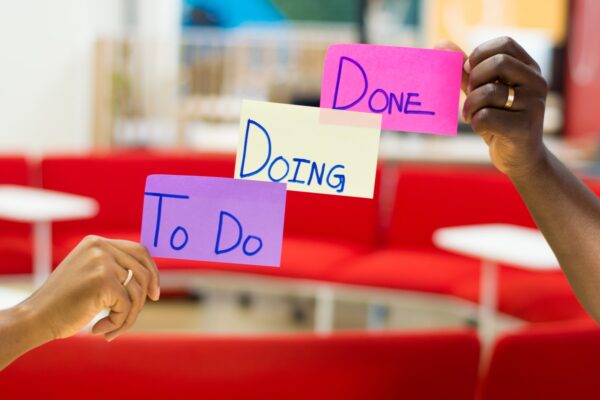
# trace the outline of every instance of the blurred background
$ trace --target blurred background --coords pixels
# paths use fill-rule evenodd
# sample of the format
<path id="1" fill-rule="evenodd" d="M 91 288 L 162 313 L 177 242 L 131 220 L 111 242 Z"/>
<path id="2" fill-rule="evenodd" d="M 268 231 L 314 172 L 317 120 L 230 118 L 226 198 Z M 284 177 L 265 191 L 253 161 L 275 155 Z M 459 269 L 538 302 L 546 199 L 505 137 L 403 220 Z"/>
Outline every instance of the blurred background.
<path id="1" fill-rule="evenodd" d="M 538 61 L 551 87 L 546 125 L 549 136 L 594 147 L 600 124 L 587 101 L 598 97 L 598 61 L 594 22 L 598 7 L 593 1 L 395 0 L 302 1 L 283 0 L 219 1 L 111 0 L 102 2 L 61 0 L 51 5 L 33 0 L 1 5 L 2 91 L 0 95 L 0 148 L 5 151 L 45 152 L 123 147 L 175 147 L 228 150 L 234 146 L 241 98 L 314 105 L 318 104 L 323 56 L 330 43 L 355 42 L 404 46 L 431 47 L 439 39 L 453 40 L 468 52 L 484 40 L 505 34 L 516 38 Z M 417 136 L 417 141 L 440 141 L 444 139 Z"/>
<path id="2" fill-rule="evenodd" d="M 363 43 L 431 48 L 439 39 L 451 39 L 468 52 L 487 39 L 507 35 L 516 39 L 538 62 L 550 88 L 544 125 L 545 143 L 596 192 L 600 194 L 600 145 L 600 1 L 588 0 L 57 0 L 0 0 L 0 182 L 85 196 L 99 207 L 97 215 L 40 226 L 38 221 L 16 222 L 4 215 L 0 221 L 0 308 L 9 306 L 30 293 L 45 273 L 36 269 L 42 257 L 54 268 L 85 235 L 92 234 L 138 240 L 144 180 L 152 172 L 232 177 L 242 98 L 318 107 L 323 60 L 327 47 L 334 43 Z M 159 260 L 163 282 L 163 300 L 147 306 L 133 331 L 160 334 L 196 333 L 262 335 L 297 333 L 332 337 L 341 332 L 444 332 L 455 329 L 478 333 L 484 355 L 492 356 L 498 339 L 527 334 L 543 327 L 567 349 L 578 341 L 566 333 L 580 328 L 597 338 L 598 332 L 575 298 L 562 272 L 550 261 L 540 268 L 492 259 L 493 269 L 477 244 L 469 256 L 458 255 L 435 236 L 439 229 L 474 224 L 503 224 L 531 230 L 521 240 L 525 252 L 536 253 L 540 235 L 509 181 L 491 168 L 486 145 L 462 122 L 457 138 L 383 131 L 375 199 L 365 200 L 289 192 L 282 265 L 278 270 L 230 265 Z M 489 239 L 507 247 L 502 229 Z M 49 241 L 51 254 L 36 254 L 44 240 Z M 493 326 L 482 331 L 484 320 L 492 315 Z M 516 357 L 535 358 L 519 349 Z M 490 295 L 482 295 L 484 287 L 492 287 Z"/>

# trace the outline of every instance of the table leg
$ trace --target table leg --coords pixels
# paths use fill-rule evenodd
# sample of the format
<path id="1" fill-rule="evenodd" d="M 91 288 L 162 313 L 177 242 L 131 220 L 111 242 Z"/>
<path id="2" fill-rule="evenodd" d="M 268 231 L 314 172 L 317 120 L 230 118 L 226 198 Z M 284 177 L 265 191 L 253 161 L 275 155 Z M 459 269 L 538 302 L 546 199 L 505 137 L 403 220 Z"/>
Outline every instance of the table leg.
<path id="1" fill-rule="evenodd" d="M 495 324 L 497 304 L 498 270 L 497 264 L 487 260 L 482 260 L 480 275 L 479 323 L 478 325 L 480 338 L 485 345 L 491 343 L 495 335 Z"/>
<path id="2" fill-rule="evenodd" d="M 333 288 L 328 285 L 321 285 L 317 290 L 316 296 L 315 325 L 315 332 L 324 334 L 331 333 L 333 329 L 333 323 L 335 312 L 335 297 Z"/>
<path id="3" fill-rule="evenodd" d="M 51 273 L 52 265 L 52 239 L 51 222 L 46 221 L 44 222 L 36 222 L 33 226 L 33 270 L 35 287 L 38 287 L 42 285 Z"/>

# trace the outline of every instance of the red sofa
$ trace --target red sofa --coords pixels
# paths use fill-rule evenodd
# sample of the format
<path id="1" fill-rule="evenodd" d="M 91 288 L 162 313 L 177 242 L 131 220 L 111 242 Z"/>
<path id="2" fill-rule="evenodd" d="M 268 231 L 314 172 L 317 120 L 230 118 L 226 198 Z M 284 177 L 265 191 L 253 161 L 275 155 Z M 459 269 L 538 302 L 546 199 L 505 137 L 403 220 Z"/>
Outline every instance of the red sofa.
<path id="1" fill-rule="evenodd" d="M 559 400 L 569 399 L 586 400 L 598 399 L 600 395 L 599 365 L 600 353 L 600 329 L 596 323 L 554 324 L 530 328 L 525 331 L 508 334 L 497 341 L 479 396 L 480 400 L 528 400 L 532 399 Z"/>
<path id="2" fill-rule="evenodd" d="M 382 182 L 382 168 L 378 170 L 374 200 L 288 192 L 281 268 L 261 268 L 238 265 L 158 259 L 161 269 L 207 269 L 241 272 L 437 293 L 455 296 L 477 302 L 479 287 L 479 261 L 437 250 L 431 240 L 432 233 L 439 227 L 470 224 L 499 222 L 533 226 L 530 216 L 509 180 L 494 169 L 420 165 L 403 165 L 399 167 L 385 167 L 387 180 Z M 39 168 L 43 187 L 93 197 L 100 202 L 100 214 L 91 220 L 54 223 L 54 264 L 58 264 L 85 235 L 92 234 L 138 240 L 146 175 L 157 173 L 232 177 L 234 170 L 234 156 L 198 153 L 118 152 L 45 157 Z M 576 319 L 586 317 L 561 272 L 533 273 L 502 265 L 500 273 L 499 306 L 501 311 L 534 322 Z M 30 227 L 24 225 L 8 224 L 13 228 L 0 230 L 2 251 L 5 257 L 0 263 L 2 273 L 30 272 Z M 22 159 L 8 160 L 0 178 L 17 183 L 28 183 L 27 163 Z M 390 171 L 397 173 L 397 180 L 389 180 Z M 389 221 L 381 220 L 389 214 Z"/>
<path id="3" fill-rule="evenodd" d="M 100 154 L 77 156 L 57 156 L 45 158 L 41 165 L 43 186 L 48 189 L 70 192 L 92 197 L 98 200 L 101 206 L 99 215 L 92 220 L 54 223 L 54 264 L 58 264 L 86 234 L 94 234 L 139 240 L 144 183 L 147 175 L 159 173 L 233 177 L 235 158 L 229 155 L 214 155 L 198 153 L 172 154 L 139 152 L 133 153 Z M 378 208 L 377 197 L 373 200 L 288 192 L 281 268 L 259 268 L 228 264 L 159 259 L 158 266 L 164 269 L 210 269 L 257 273 L 309 279 L 329 279 L 336 273 L 336 268 L 352 258 L 374 248 L 378 240 Z"/>
<path id="4" fill-rule="evenodd" d="M 379 334 L 347 334 L 322 337 L 311 335 L 292 335 L 264 337 L 140 336 L 125 336 L 109 344 L 98 338 L 82 336 L 50 343 L 23 356 L 0 374 L 0 386 L 3 398 L 84 399 L 130 398 L 135 399 L 177 399 L 182 398 L 225 399 L 361 399 L 462 400 L 474 398 L 479 358 L 479 341 L 472 332 L 446 332 L 441 333 Z"/>
<path id="5" fill-rule="evenodd" d="M 32 230 L 29 224 L 18 223 L 0 220 L 0 274 L 24 274 L 31 273 L 32 268 L 31 243 L 31 234 Z M 6 184 L 29 185 L 32 179 L 31 172 L 28 163 L 24 157 L 16 156 L 2 156 L 0 159 L 0 184 Z"/>
<path id="6" fill-rule="evenodd" d="M 524 204 L 509 179 L 495 170 L 478 167 L 459 167 L 420 165 L 406 165 L 398 168 L 395 197 L 390 226 L 384 245 L 376 251 L 354 260 L 341 270 L 337 278 L 340 282 L 453 295 L 475 302 L 479 300 L 479 260 L 459 256 L 437 249 L 432 242 L 432 236 L 436 229 L 449 226 L 489 223 L 507 223 L 531 227 L 535 226 Z M 500 311 L 534 322 L 582 318 L 586 315 L 577 301 L 562 272 L 528 272 L 508 266 L 501 266 L 499 277 L 499 307 Z"/>
<path id="7" fill-rule="evenodd" d="M 186 153 L 137 152 L 119 152 L 117 153 L 103 153 L 75 156 L 55 156 L 44 158 L 41 163 L 42 186 L 47 189 L 67 192 L 92 197 L 100 203 L 100 210 L 97 216 L 91 219 L 53 223 L 55 264 L 62 259 L 87 233 L 126 238 L 138 241 L 143 202 L 143 195 L 146 177 L 151 174 L 170 174 L 220 176 L 233 175 L 233 156 L 197 155 Z"/>

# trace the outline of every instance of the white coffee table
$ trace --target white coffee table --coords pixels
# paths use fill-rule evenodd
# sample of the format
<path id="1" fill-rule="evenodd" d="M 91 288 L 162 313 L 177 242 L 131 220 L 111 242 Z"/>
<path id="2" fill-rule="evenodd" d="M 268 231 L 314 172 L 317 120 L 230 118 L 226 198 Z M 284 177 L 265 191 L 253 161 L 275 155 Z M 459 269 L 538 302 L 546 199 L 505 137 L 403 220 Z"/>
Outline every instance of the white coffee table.
<path id="1" fill-rule="evenodd" d="M 44 282 L 51 272 L 52 268 L 52 237 L 51 222 L 56 221 L 64 221 L 90 218 L 96 215 L 98 211 L 98 203 L 93 199 L 76 195 L 17 185 L 0 185 L 0 219 L 33 224 L 33 265 L 34 279 L 36 286 Z"/>
<path id="2" fill-rule="evenodd" d="M 31 292 L 26 290 L 0 287 L 0 310 L 8 309 L 20 303 L 24 300 L 31 295 Z"/>
<path id="3" fill-rule="evenodd" d="M 444 228 L 438 230 L 434 233 L 433 240 L 436 246 L 449 251 L 463 255 L 482 259 L 480 281 L 479 331 L 482 340 L 489 342 L 495 337 L 495 321 L 497 306 L 498 272 L 497 263 L 509 264 L 517 268 L 536 271 L 560 270 L 558 261 L 540 231 L 534 229 L 505 224 L 487 224 Z"/>

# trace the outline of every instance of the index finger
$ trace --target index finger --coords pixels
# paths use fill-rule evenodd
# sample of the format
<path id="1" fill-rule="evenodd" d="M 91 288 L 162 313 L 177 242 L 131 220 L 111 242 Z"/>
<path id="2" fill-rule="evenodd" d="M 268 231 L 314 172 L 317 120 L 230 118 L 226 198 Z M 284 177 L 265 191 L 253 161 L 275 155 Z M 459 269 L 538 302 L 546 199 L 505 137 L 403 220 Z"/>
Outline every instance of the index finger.
<path id="1" fill-rule="evenodd" d="M 509 37 L 500 37 L 487 41 L 475 48 L 468 58 L 468 69 L 471 70 L 480 63 L 493 56 L 499 54 L 505 54 L 511 56 L 533 68 L 538 72 L 540 72 L 540 68 L 533 58 L 514 40 Z"/>
<path id="2" fill-rule="evenodd" d="M 159 299 L 160 294 L 160 276 L 156 264 L 145 247 L 138 243 L 125 240 L 113 239 L 108 239 L 109 243 L 114 246 L 135 258 L 150 272 L 151 278 L 151 287 L 154 289 L 153 298 Z"/>

